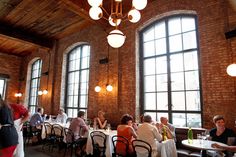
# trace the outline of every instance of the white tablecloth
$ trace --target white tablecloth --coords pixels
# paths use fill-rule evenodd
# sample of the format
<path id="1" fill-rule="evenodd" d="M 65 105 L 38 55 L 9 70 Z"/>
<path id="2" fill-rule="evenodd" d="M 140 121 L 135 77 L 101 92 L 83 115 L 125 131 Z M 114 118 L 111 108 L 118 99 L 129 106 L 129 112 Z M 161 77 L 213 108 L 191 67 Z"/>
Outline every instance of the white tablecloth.
<path id="1" fill-rule="evenodd" d="M 64 140 L 65 142 L 65 137 L 64 134 L 65 136 L 64 129 L 64 128 L 68 128 L 69 127 L 69 123 L 64 124 L 55 122 L 49 122 L 51 125 L 58 124 L 61 126 L 62 126 L 63 130 L 63 134 Z M 41 137 L 43 139 L 47 138 L 46 137 L 45 128 L 43 124 Z M 48 132 L 51 132 L 51 130 L 48 130 Z M 48 122 L 48 121 L 47 120 L 47 122 Z M 56 134 L 57 134 L 57 133 L 56 132 Z M 58 134 L 59 134 L 59 133 L 58 132 Z"/>
<path id="2" fill-rule="evenodd" d="M 112 157 L 112 153 L 114 152 L 113 150 L 112 137 L 117 134 L 117 131 L 115 130 L 108 131 L 104 130 L 100 129 L 102 130 L 98 129 L 100 130 L 95 130 L 97 131 L 101 131 L 105 134 L 107 135 L 106 142 L 106 151 L 105 153 L 106 157 Z M 93 154 L 93 150 L 92 141 L 90 135 L 90 133 L 94 130 L 89 130 L 89 133 L 86 146 L 86 153 L 89 154 Z"/>
<path id="3" fill-rule="evenodd" d="M 177 154 L 176 147 L 175 143 L 173 139 L 169 139 L 160 143 L 158 141 L 157 144 L 158 157 L 177 157 Z"/>

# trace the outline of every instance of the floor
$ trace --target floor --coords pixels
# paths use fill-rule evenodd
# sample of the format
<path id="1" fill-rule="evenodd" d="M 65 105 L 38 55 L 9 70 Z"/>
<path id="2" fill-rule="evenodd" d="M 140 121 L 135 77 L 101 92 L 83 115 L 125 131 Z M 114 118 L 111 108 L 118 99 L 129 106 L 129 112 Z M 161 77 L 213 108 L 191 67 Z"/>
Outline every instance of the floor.
<path id="1" fill-rule="evenodd" d="M 44 150 L 42 149 L 42 145 L 38 145 L 34 146 L 30 145 L 26 145 L 25 148 L 25 157 L 63 157 L 64 153 L 64 151 L 59 152 L 58 150 L 54 150 L 53 152 L 48 152 L 50 151 Z"/>

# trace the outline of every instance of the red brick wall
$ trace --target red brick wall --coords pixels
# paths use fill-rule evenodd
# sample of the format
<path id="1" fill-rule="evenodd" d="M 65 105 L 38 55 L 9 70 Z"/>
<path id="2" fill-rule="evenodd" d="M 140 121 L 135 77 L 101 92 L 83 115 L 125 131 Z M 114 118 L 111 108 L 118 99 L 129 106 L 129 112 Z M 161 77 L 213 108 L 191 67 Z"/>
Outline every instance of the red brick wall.
<path id="1" fill-rule="evenodd" d="M 94 117 L 99 109 L 103 109 L 107 114 L 107 118 L 115 123 L 119 123 L 120 116 L 125 113 L 129 113 L 135 116 L 136 107 L 139 103 L 138 87 L 139 81 L 138 76 L 137 59 L 138 48 L 136 45 L 138 42 L 137 34 L 146 24 L 156 20 L 161 17 L 172 14 L 173 12 L 178 13 L 186 11 L 195 12 L 198 18 L 198 22 L 200 57 L 201 78 L 203 99 L 203 126 L 209 128 L 213 126 L 212 121 L 213 115 L 219 114 L 223 114 L 227 121 L 227 125 L 233 129 L 236 109 L 236 78 L 229 77 L 226 73 L 226 67 L 234 61 L 236 62 L 236 39 L 226 40 L 223 33 L 236 27 L 236 13 L 228 6 L 226 0 L 160 0 L 152 1 L 152 2 L 140 13 L 142 14 L 141 21 L 136 24 L 132 24 L 127 21 L 122 24 L 120 29 L 126 36 L 126 41 L 123 47 L 119 49 L 114 49 L 110 48 L 109 73 L 109 82 L 113 85 L 114 89 L 111 93 L 105 92 L 104 88 L 107 82 L 107 66 L 99 64 L 99 60 L 107 56 L 107 44 L 106 37 L 108 30 L 105 31 L 98 26 L 94 25 L 85 29 L 66 38 L 60 40 L 56 43 L 54 48 L 51 52 L 52 56 L 49 79 L 49 95 L 43 100 L 46 112 L 55 114 L 61 103 L 60 98 L 64 91 L 61 91 L 61 82 L 63 79 L 62 72 L 63 54 L 67 52 L 69 47 L 74 44 L 80 42 L 88 42 L 91 46 L 91 57 L 89 93 L 89 106 L 88 110 L 90 118 Z M 25 58 L 24 67 L 26 67 L 29 60 L 37 56 L 42 56 L 44 63 L 42 68 L 48 68 L 48 56 L 46 52 L 34 52 L 32 55 Z M 101 93 L 96 93 L 93 88 L 99 84 L 103 89 Z M 46 81 L 40 82 L 44 87 Z M 231 40 L 232 49 L 229 45 Z M 26 75 L 26 68 L 23 73 Z"/>
<path id="2" fill-rule="evenodd" d="M 1 74 L 5 74 L 9 75 L 10 78 L 8 79 L 7 83 L 6 96 L 6 100 L 9 102 L 14 102 L 14 104 L 17 100 L 18 99 L 14 96 L 16 92 L 17 93 L 18 93 L 19 81 L 20 70 L 19 68 L 21 64 L 21 59 L 22 58 L 11 55 L 7 55 L 2 53 L 0 53 L 0 64 L 1 62 L 0 71 Z"/>

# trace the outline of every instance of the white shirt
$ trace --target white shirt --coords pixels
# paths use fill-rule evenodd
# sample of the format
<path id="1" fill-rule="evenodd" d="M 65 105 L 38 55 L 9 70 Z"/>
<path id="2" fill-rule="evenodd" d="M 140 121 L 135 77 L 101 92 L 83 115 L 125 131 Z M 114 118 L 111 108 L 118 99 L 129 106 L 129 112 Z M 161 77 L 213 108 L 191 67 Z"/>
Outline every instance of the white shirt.
<path id="1" fill-rule="evenodd" d="M 64 114 L 58 114 L 56 119 L 56 123 L 57 122 L 64 124 L 66 123 L 67 117 L 66 113 L 62 113 Z"/>
<path id="2" fill-rule="evenodd" d="M 153 124 L 147 123 L 146 122 L 138 126 L 137 135 L 138 137 L 136 138 L 144 141 L 145 141 L 151 145 L 152 149 L 153 153 L 152 151 L 152 156 L 156 156 L 157 154 L 157 143 L 155 142 L 160 141 L 162 140 L 162 136 L 157 129 L 156 126 L 152 125 Z"/>

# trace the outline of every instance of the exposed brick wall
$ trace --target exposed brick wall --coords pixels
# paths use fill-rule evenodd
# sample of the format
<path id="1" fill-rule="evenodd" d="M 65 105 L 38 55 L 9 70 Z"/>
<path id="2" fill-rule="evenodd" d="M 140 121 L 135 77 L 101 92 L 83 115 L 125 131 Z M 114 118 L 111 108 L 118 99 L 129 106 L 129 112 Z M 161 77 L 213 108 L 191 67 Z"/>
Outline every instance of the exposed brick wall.
<path id="1" fill-rule="evenodd" d="M 66 38 L 60 40 L 56 43 L 54 48 L 51 52 L 52 57 L 50 70 L 49 83 L 49 94 L 44 101 L 44 105 L 47 113 L 52 113 L 56 114 L 57 110 L 61 104 L 61 97 L 64 91 L 61 91 L 62 72 L 63 66 L 62 67 L 64 53 L 68 52 L 68 48 L 77 43 L 84 42 L 91 44 L 91 57 L 89 93 L 89 100 L 88 117 L 93 118 L 100 109 L 104 110 L 108 119 L 116 124 L 119 123 L 120 117 L 123 113 L 128 113 L 135 115 L 136 106 L 139 105 L 138 85 L 139 81 L 138 77 L 138 66 L 136 65 L 138 56 L 137 35 L 140 30 L 146 24 L 173 13 L 181 13 L 185 12 L 196 13 L 198 20 L 199 41 L 201 78 L 203 101 L 203 117 L 204 121 L 203 126 L 209 128 L 213 127 L 212 120 L 213 115 L 219 114 L 223 114 L 227 120 L 227 125 L 233 129 L 236 109 L 236 82 L 235 78 L 229 77 L 226 73 L 226 67 L 234 61 L 236 63 L 236 39 L 226 40 L 223 33 L 236 27 L 236 13 L 228 6 L 226 0 L 161 0 L 157 0 L 152 2 L 140 13 L 142 14 L 141 21 L 136 24 L 132 24 L 127 21 L 123 23 L 120 28 L 126 36 L 126 41 L 123 47 L 117 50 L 110 48 L 109 73 L 109 82 L 113 85 L 114 89 L 111 93 L 105 92 L 104 88 L 107 83 L 107 66 L 99 64 L 99 60 L 107 56 L 107 47 L 106 34 L 109 30 L 105 31 L 98 26 L 94 25 L 87 28 Z M 41 57 L 43 60 L 43 72 L 48 66 L 47 52 L 35 52 L 25 58 L 24 67 L 27 67 L 28 62 L 35 57 Z M 101 93 L 96 93 L 93 88 L 99 84 L 103 89 Z M 41 82 L 41 86 L 46 86 L 45 80 Z M 23 69 L 25 76 L 26 76 L 27 69 Z M 229 42 L 231 41 L 232 50 Z"/>
<path id="2" fill-rule="evenodd" d="M 18 88 L 20 84 L 19 79 L 20 71 L 19 73 L 20 68 L 19 68 L 21 64 L 21 59 L 22 58 L 11 55 L 7 55 L 2 53 L 0 53 L 0 61 L 1 65 L 0 68 L 0 72 L 1 74 L 5 74 L 9 75 L 10 79 L 8 79 L 7 84 L 6 95 L 6 99 L 9 103 L 11 102 L 15 103 L 17 102 L 17 98 L 14 96 L 16 92 L 17 94 L 18 92 Z"/>

